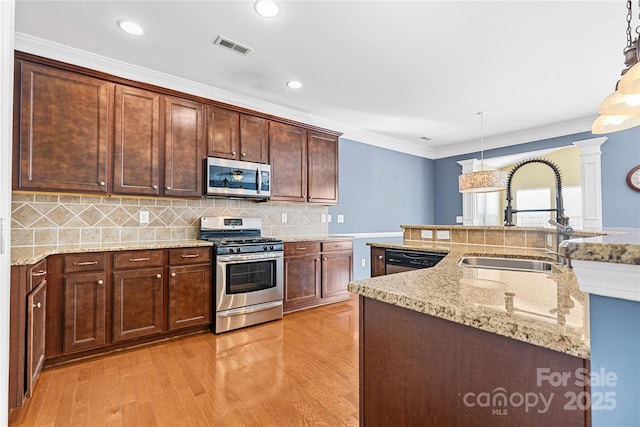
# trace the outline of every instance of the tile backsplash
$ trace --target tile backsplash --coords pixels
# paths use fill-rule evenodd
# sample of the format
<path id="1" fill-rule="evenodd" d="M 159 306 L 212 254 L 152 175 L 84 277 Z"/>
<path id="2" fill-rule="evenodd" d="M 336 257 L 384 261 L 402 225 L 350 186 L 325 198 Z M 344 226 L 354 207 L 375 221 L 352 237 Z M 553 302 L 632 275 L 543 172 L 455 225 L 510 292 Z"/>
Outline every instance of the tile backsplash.
<path id="1" fill-rule="evenodd" d="M 258 217 L 262 219 L 264 236 L 278 237 L 327 235 L 329 224 L 321 222 L 321 216 L 327 214 L 328 207 L 305 204 L 295 205 L 261 203 L 240 199 L 212 199 L 190 200 L 161 198 L 109 197 L 78 195 L 12 192 L 12 248 L 26 247 L 113 243 L 193 240 L 198 238 L 199 218 L 206 216 L 229 216 Z M 148 211 L 149 224 L 140 224 L 139 211 Z M 282 222 L 282 213 L 287 213 L 287 223 Z"/>

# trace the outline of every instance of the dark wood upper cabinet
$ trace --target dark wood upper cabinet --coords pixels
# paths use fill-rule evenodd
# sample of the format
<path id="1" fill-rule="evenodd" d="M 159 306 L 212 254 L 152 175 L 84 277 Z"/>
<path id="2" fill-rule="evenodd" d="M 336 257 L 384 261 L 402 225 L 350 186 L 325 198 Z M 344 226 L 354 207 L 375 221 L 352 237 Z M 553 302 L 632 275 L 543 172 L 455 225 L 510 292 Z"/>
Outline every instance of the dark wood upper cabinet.
<path id="1" fill-rule="evenodd" d="M 268 146 L 268 134 L 269 122 L 265 119 L 253 116 L 241 114 L 240 117 L 240 155 L 239 160 L 263 163 L 268 163 L 269 159 Z"/>
<path id="2" fill-rule="evenodd" d="M 153 92 L 121 85 L 117 85 L 115 89 L 114 174 L 113 192 L 120 194 L 160 195 L 159 159 L 160 147 L 159 129 L 160 113 L 160 95 Z"/>
<path id="3" fill-rule="evenodd" d="M 164 189 L 163 194 L 167 196 L 197 197 L 202 195 L 202 177 L 203 157 L 202 153 L 204 120 L 203 111 L 203 104 L 188 100 L 170 97 L 165 97 L 165 130 Z"/>
<path id="4" fill-rule="evenodd" d="M 271 168 L 271 192 L 270 201 L 306 202 L 307 198 L 307 130 L 294 126 L 279 123 L 271 122 L 269 128 L 269 156 Z"/>
<path id="5" fill-rule="evenodd" d="M 206 121 L 207 155 L 214 157 L 262 163 L 268 163 L 268 120 L 258 117 L 243 114 L 207 104 L 206 111 Z"/>
<path id="6" fill-rule="evenodd" d="M 239 151 L 239 113 L 210 105 L 206 105 L 206 128 L 207 150 L 207 155 L 214 157 L 232 159 L 236 159 Z"/>
<path id="7" fill-rule="evenodd" d="M 328 205 L 338 203 L 338 137 L 331 135 L 310 131 L 308 133 L 308 195 L 307 199 L 309 203 L 316 203 Z"/>
<path id="8" fill-rule="evenodd" d="M 14 188 L 22 190 L 52 190 L 99 193 L 108 193 L 108 163 L 110 94 L 114 85 L 106 81 L 75 73 L 22 61 L 16 61 L 16 71 L 20 77 L 16 95 L 19 102 L 15 110 L 17 131 L 16 136 L 17 142 L 14 146 Z"/>

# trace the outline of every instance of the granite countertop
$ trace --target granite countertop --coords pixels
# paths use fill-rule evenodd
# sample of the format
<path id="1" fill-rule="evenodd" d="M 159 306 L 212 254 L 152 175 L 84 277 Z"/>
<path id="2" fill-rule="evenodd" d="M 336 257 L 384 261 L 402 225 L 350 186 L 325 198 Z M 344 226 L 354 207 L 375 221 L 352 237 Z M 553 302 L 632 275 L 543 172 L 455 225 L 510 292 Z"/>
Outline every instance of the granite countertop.
<path id="1" fill-rule="evenodd" d="M 36 263 L 50 255 L 72 253 L 96 252 L 130 250 L 156 249 L 190 247 L 200 247 L 213 246 L 213 243 L 201 240 L 186 240 L 184 241 L 161 241 L 139 242 L 113 243 L 53 246 L 49 247 L 44 246 L 40 247 L 20 247 L 11 249 L 11 265 L 30 265 Z"/>
<path id="2" fill-rule="evenodd" d="M 348 285 L 349 291 L 370 298 L 546 348 L 582 358 L 590 358 L 588 295 L 580 291 L 577 280 L 571 269 L 555 264 L 551 273 L 527 272 L 459 267 L 458 262 L 461 256 L 473 254 L 478 255 L 533 258 L 551 260 L 544 250 L 469 244 L 399 241 L 390 243 L 368 243 L 373 247 L 408 249 L 443 252 L 449 254 L 433 268 L 404 272 L 352 282 Z"/>
<path id="3" fill-rule="evenodd" d="M 338 240 L 353 240 L 353 236 L 345 235 L 323 235 L 319 236 L 285 236 L 287 237 L 277 236 L 281 239 L 286 243 L 290 242 L 311 241 L 315 241 Z"/>
<path id="4" fill-rule="evenodd" d="M 640 265 L 640 230 L 617 231 L 613 231 L 606 235 L 586 238 L 575 238 L 562 242 L 559 248 L 559 252 L 564 256 L 574 260 L 597 261 L 599 262 Z"/>

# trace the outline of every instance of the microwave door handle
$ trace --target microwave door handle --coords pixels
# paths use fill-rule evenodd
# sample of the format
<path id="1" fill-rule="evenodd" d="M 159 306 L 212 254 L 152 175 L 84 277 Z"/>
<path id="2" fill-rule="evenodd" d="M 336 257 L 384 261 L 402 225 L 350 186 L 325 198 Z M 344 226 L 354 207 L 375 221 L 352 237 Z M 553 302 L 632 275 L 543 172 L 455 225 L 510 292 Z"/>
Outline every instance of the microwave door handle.
<path id="1" fill-rule="evenodd" d="M 257 193 L 260 194 L 261 192 L 261 179 L 262 177 L 261 168 L 259 165 L 256 169 L 256 175 L 257 189 Z"/>

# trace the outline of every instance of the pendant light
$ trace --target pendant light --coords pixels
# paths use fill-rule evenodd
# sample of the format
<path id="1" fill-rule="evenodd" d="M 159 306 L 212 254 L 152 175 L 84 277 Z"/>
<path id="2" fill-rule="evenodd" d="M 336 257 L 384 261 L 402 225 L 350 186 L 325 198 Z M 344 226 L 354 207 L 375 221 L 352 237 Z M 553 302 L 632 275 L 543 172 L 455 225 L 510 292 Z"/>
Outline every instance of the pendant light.
<path id="1" fill-rule="evenodd" d="M 640 50 L 638 44 L 638 36 L 640 32 L 640 23 L 636 29 L 636 39 L 632 39 L 631 23 L 632 19 L 632 1 L 628 0 L 626 20 L 627 24 L 627 45 L 623 52 L 625 59 L 625 68 L 621 71 L 622 78 L 616 83 L 616 90 L 605 99 L 598 108 L 599 117 L 594 122 L 592 126 L 592 134 L 602 134 L 629 129 L 640 125 Z M 638 4 L 640 20 L 640 0 Z"/>
<path id="2" fill-rule="evenodd" d="M 507 173 L 503 171 L 493 170 L 484 171 L 484 142 L 483 138 L 484 130 L 484 115 L 487 113 L 483 111 L 476 114 L 480 116 L 481 124 L 481 152 L 480 171 L 470 172 L 459 176 L 459 192 L 464 193 L 481 193 L 501 191 L 506 189 L 507 177 Z"/>

